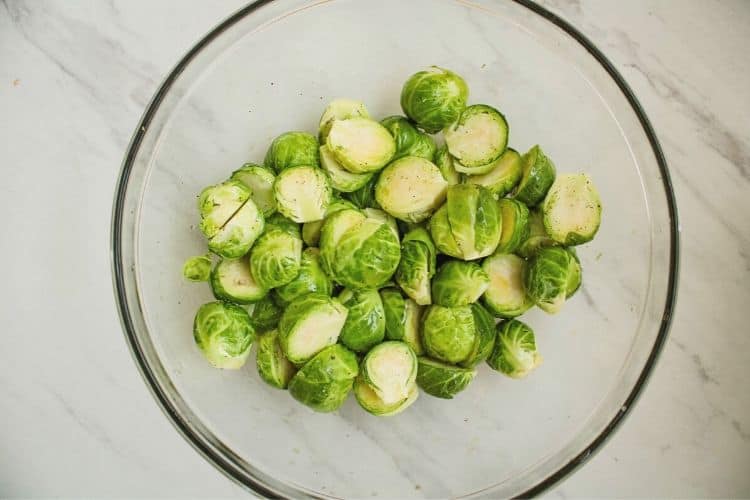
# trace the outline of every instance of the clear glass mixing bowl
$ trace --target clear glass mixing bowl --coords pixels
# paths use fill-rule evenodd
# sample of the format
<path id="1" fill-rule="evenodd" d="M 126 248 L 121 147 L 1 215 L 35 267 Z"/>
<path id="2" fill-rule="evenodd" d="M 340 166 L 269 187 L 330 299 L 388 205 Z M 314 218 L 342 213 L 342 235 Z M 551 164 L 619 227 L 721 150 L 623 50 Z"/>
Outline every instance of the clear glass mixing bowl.
<path id="1" fill-rule="evenodd" d="M 629 88 L 604 56 L 572 26 L 528 1 L 456 0 L 278 0 L 255 2 L 230 17 L 196 45 L 171 72 L 147 108 L 127 153 L 115 199 L 112 236 L 114 282 L 126 337 L 145 380 L 169 418 L 192 445 L 228 476 L 262 494 L 277 496 L 388 497 L 508 496 L 536 494 L 566 475 L 600 447 L 629 410 L 645 382 L 666 336 L 675 297 L 678 246 L 675 205 L 665 162 L 651 126 Z M 584 273 L 584 288 L 554 317 L 535 310 L 523 317 L 534 327 L 545 363 L 525 381 L 510 380 L 483 367 L 471 386 L 451 402 L 424 396 L 405 413 L 393 418 L 376 418 L 360 410 L 352 397 L 336 414 L 316 414 L 259 380 L 252 361 L 240 371 L 213 370 L 194 346 L 190 325 L 197 306 L 212 299 L 208 287 L 184 282 L 180 273 L 183 259 L 206 250 L 197 226 L 196 196 L 202 187 L 220 181 L 245 161 L 261 161 L 271 138 L 286 130 L 315 130 L 322 108 L 332 98 L 345 96 L 364 100 L 375 117 L 399 113 L 399 88 L 410 74 L 433 63 L 455 70 L 470 83 L 470 102 L 499 106 L 511 124 L 510 143 L 518 151 L 540 142 L 561 171 L 587 171 L 599 186 L 604 206 L 603 225 L 596 239 L 580 250 Z"/>

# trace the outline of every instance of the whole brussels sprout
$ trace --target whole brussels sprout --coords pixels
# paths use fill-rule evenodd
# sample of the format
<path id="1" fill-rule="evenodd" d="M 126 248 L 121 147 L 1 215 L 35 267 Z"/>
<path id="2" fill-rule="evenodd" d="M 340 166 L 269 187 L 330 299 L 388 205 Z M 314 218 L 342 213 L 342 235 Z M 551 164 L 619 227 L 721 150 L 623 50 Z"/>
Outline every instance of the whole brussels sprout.
<path id="1" fill-rule="evenodd" d="M 529 210 L 524 204 L 516 200 L 507 198 L 504 198 L 499 201 L 499 209 L 501 214 L 502 226 L 502 230 L 499 244 L 496 251 L 499 253 L 511 253 L 517 250 L 523 242 L 527 240 L 529 233 Z"/>
<path id="2" fill-rule="evenodd" d="M 448 70 L 436 66 L 432 66 L 411 76 L 405 83 L 402 89 L 400 100 L 401 106 L 406 115 L 428 133 L 435 133 L 457 120 L 467 103 L 469 90 L 465 81 L 458 75 Z"/>
<path id="3" fill-rule="evenodd" d="M 236 258 L 244 256 L 250 249 L 263 231 L 265 226 L 264 217 L 251 199 L 247 199 L 238 210 L 208 242 L 209 250 L 225 258 Z"/>
<path id="4" fill-rule="evenodd" d="M 483 301 L 487 308 L 497 317 L 510 318 L 521 315 L 534 305 L 532 300 L 527 295 L 523 282 L 523 278 L 526 266 L 526 261 L 516 255 L 496 253 L 484 260 L 482 266 L 490 279 L 490 284 L 483 296 Z"/>
<path id="5" fill-rule="evenodd" d="M 432 358 L 449 363 L 456 364 L 466 360 L 472 352 L 477 335 L 472 310 L 470 306 L 456 307 L 452 308 L 435 305 L 430 305 L 424 316 L 422 334 L 422 343 L 427 354 Z"/>
<path id="6" fill-rule="evenodd" d="M 360 117 L 369 118 L 370 116 L 365 106 L 362 102 L 345 98 L 339 98 L 328 104 L 320 119 L 319 126 L 319 140 L 321 144 L 324 144 L 330 131 L 331 126 L 335 120 L 341 120 L 356 117 Z"/>
<path id="7" fill-rule="evenodd" d="M 599 194 L 589 176 L 585 174 L 565 174 L 556 178 L 545 198 L 542 208 L 544 226 L 551 238 L 563 245 L 578 245 L 592 240 L 600 227 L 602 207 Z"/>
<path id="8" fill-rule="evenodd" d="M 418 130 L 407 118 L 400 116 L 391 116 L 381 120 L 381 124 L 391 133 L 396 143 L 396 152 L 391 161 L 407 156 L 412 156 L 425 158 L 429 161 L 433 161 L 437 147 L 433 139 L 428 135 Z"/>
<path id="9" fill-rule="evenodd" d="M 437 251 L 427 230 L 419 227 L 407 233 L 403 239 L 401 249 L 401 258 L 395 276 L 395 280 L 402 290 L 419 305 L 429 305 L 432 301 L 430 282 L 436 271 L 436 257 Z"/>
<path id="10" fill-rule="evenodd" d="M 302 252 L 299 271 L 297 275 L 288 283 L 275 289 L 276 296 L 285 304 L 286 304 L 305 294 L 316 292 L 330 296 L 333 290 L 333 285 L 330 278 L 326 275 L 321 266 L 319 249 L 315 248 L 307 248 Z"/>
<path id="11" fill-rule="evenodd" d="M 435 304 L 447 307 L 456 307 L 468 305 L 478 300 L 488 287 L 490 282 L 488 275 L 477 263 L 451 260 L 441 265 L 432 281 L 432 296 Z"/>
<path id="12" fill-rule="evenodd" d="M 363 174 L 380 170 L 390 161 L 396 150 L 396 144 L 388 130 L 379 123 L 371 119 L 362 117 L 357 117 L 341 120 L 335 120 L 332 125 L 326 141 L 326 146 L 343 168 L 353 173 Z"/>
<path id="13" fill-rule="evenodd" d="M 278 175 L 274 184 L 274 195 L 278 211 L 296 223 L 303 223 L 323 219 L 333 198 L 332 190 L 329 178 L 325 172 L 319 168 L 311 166 L 298 166 L 287 168 Z"/>
<path id="14" fill-rule="evenodd" d="M 520 153 L 511 148 L 507 148 L 503 154 L 496 160 L 490 164 L 491 168 L 487 173 L 479 175 L 470 175 L 466 177 L 466 182 L 481 185 L 489 189 L 492 194 L 497 198 L 501 198 L 512 191 L 521 179 L 522 173 L 522 165 Z"/>
<path id="15" fill-rule="evenodd" d="M 293 280 L 300 271 L 302 247 L 301 239 L 285 231 L 272 226 L 260 237 L 250 253 L 250 263 L 252 275 L 260 286 L 266 289 L 276 288 L 286 284 Z"/>
<path id="16" fill-rule="evenodd" d="M 207 282 L 210 276 L 212 263 L 210 254 L 205 254 L 207 255 L 194 256 L 187 259 L 183 266 L 183 276 L 188 280 L 196 282 Z"/>
<path id="17" fill-rule="evenodd" d="M 426 159 L 412 156 L 406 156 L 391 163 L 380 174 L 375 189 L 375 197 L 381 208 L 394 217 L 409 222 L 420 222 L 428 218 L 443 202 L 448 184 L 436 166 Z"/>
<path id="18" fill-rule="evenodd" d="M 246 163 L 239 169 L 233 172 L 230 179 L 238 181 L 245 185 L 250 191 L 250 197 L 266 218 L 276 211 L 276 207 L 272 189 L 275 178 L 273 171 L 267 168 L 251 163 Z"/>
<path id="19" fill-rule="evenodd" d="M 250 196 L 250 191 L 245 185 L 238 181 L 230 180 L 214 186 L 210 186 L 202 190 L 198 197 L 198 207 L 201 219 L 200 228 L 205 236 L 210 239 L 217 235 L 221 229 L 240 208 Z"/>
<path id="20" fill-rule="evenodd" d="M 380 208 L 375 196 L 375 188 L 378 178 L 375 174 L 364 186 L 357 190 L 350 193 L 344 193 L 343 197 L 352 203 L 358 208 L 362 209 L 370 207 L 371 208 Z"/>
<path id="21" fill-rule="evenodd" d="M 284 355 L 281 349 L 278 339 L 278 333 L 275 329 L 262 335 L 258 339 L 258 349 L 256 359 L 256 364 L 258 372 L 262 380 L 274 387 L 281 389 L 285 389 L 296 372 L 296 368 Z"/>
<path id="22" fill-rule="evenodd" d="M 265 332 L 276 328 L 279 322 L 282 312 L 281 308 L 276 304 L 270 296 L 266 295 L 265 297 L 250 305 L 249 312 L 251 323 L 256 331 L 261 332 Z"/>
<path id="23" fill-rule="evenodd" d="M 319 167 L 319 145 L 316 138 L 312 135 L 305 132 L 293 132 L 284 133 L 274 139 L 267 152 L 264 161 L 264 166 L 278 173 L 285 169 L 298 166 L 308 166 Z"/>
<path id="24" fill-rule="evenodd" d="M 485 361 L 492 351 L 496 340 L 495 327 L 495 323 L 494 319 L 486 309 L 477 303 L 471 306 L 476 334 L 475 341 L 470 354 L 460 365 L 467 368 L 472 368 L 483 361 Z"/>
<path id="25" fill-rule="evenodd" d="M 418 372 L 416 381 L 419 387 L 427 393 L 435 397 L 446 399 L 451 399 L 457 394 L 466 388 L 476 375 L 476 370 L 472 369 L 457 367 L 424 357 L 418 358 Z"/>
<path id="26" fill-rule="evenodd" d="M 247 304 L 255 302 L 266 296 L 269 291 L 255 280 L 247 256 L 237 259 L 223 259 L 218 262 L 211 273 L 210 282 L 213 294 L 217 299 L 240 304 Z"/>
<path id="27" fill-rule="evenodd" d="M 537 210 L 530 210 L 528 217 L 528 229 L 526 238 L 519 244 L 515 251 L 520 256 L 526 258 L 530 258 L 541 248 L 549 247 L 559 245 L 547 233 L 544 227 L 541 213 Z"/>
<path id="28" fill-rule="evenodd" d="M 325 219 L 322 220 L 307 222 L 303 224 L 302 231 L 302 238 L 305 244 L 311 247 L 316 247 L 319 243 L 321 228 Z M 326 217 L 340 210 L 347 209 L 356 209 L 357 207 L 350 201 L 340 198 L 334 198 L 326 210 Z"/>
<path id="29" fill-rule="evenodd" d="M 542 362 L 542 358 L 537 349 L 533 330 L 523 322 L 516 320 L 507 320 L 497 325 L 497 336 L 494 348 L 487 361 L 490 367 L 513 378 L 521 378 L 525 376 Z"/>
<path id="30" fill-rule="evenodd" d="M 391 340 L 399 340 L 405 342 L 417 355 L 421 355 L 423 351 L 422 343 L 420 337 L 420 330 L 421 308 L 416 302 L 408 298 L 404 298 L 400 292 L 394 288 L 385 288 L 379 291 L 384 306 L 386 326 L 386 337 Z"/>
<path id="31" fill-rule="evenodd" d="M 279 337 L 283 352 L 290 361 L 297 365 L 303 364 L 324 348 L 336 343 L 347 317 L 348 311 L 339 301 L 323 294 L 311 293 L 297 298 L 284 310 L 278 326 Z"/>
<path id="32" fill-rule="evenodd" d="M 514 195 L 515 198 L 530 207 L 535 206 L 543 200 L 554 180 L 556 175 L 556 169 L 554 164 L 544 153 L 537 144 L 522 156 L 523 173 L 520 182 L 516 188 Z"/>
<path id="33" fill-rule="evenodd" d="M 479 104 L 470 106 L 464 109 L 458 119 L 444 130 L 446 144 L 450 153 L 457 161 L 456 170 L 470 175 L 477 174 L 485 174 L 495 168 L 494 162 L 501 156 L 507 147 L 508 137 L 508 125 L 503 115 L 497 110 L 491 106 Z M 460 164 L 464 169 L 459 168 Z"/>
<path id="34" fill-rule="evenodd" d="M 524 284 L 527 293 L 534 303 L 546 312 L 552 314 L 560 310 L 565 301 L 568 289 L 568 275 L 573 257 L 566 249 L 558 247 L 541 248 L 528 262 L 524 275 Z"/>
<path id="35" fill-rule="evenodd" d="M 298 371 L 291 380 L 288 387 L 290 393 L 296 400 L 318 412 L 331 412 L 339 408 L 345 401 L 359 372 L 356 356 L 343 346 L 336 344 L 323 349 Z"/>
<path id="36" fill-rule="evenodd" d="M 355 380 L 353 390 L 355 396 L 360 406 L 368 412 L 376 416 L 392 416 L 402 412 L 414 403 L 420 394 L 416 384 L 412 384 L 407 398 L 392 404 L 386 404 L 363 378 L 361 374 Z"/>
<path id="37" fill-rule="evenodd" d="M 438 149 L 435 154 L 435 163 L 443 176 L 450 186 L 461 183 L 461 176 L 457 171 L 455 167 L 453 158 L 448 151 L 447 146 L 444 145 Z"/>
<path id="38" fill-rule="evenodd" d="M 414 352 L 406 343 L 398 341 L 386 341 L 372 348 L 363 359 L 361 372 L 364 380 L 387 406 L 407 399 L 415 383 L 417 372 L 417 358 Z"/>
<path id="39" fill-rule="evenodd" d="M 353 351 L 363 353 L 381 342 L 385 335 L 385 313 L 382 301 L 377 291 L 372 289 L 351 290 L 346 288 L 337 298 L 348 310 L 348 315 L 339 337 L 340 342 Z"/>
<path id="40" fill-rule="evenodd" d="M 227 369 L 238 369 L 243 366 L 250 352 L 252 344 L 255 338 L 255 333 L 247 313 L 242 307 L 224 302 L 211 302 L 202 305 L 198 310 L 195 316 L 193 330 L 195 342 L 211 365 L 218 368 Z"/>

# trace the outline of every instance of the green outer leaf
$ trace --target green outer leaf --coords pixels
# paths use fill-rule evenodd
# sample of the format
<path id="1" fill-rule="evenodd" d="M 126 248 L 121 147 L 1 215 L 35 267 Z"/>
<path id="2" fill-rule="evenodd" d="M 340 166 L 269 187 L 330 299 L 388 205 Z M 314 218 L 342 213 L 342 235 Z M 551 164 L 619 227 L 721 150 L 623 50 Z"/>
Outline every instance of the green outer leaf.
<path id="1" fill-rule="evenodd" d="M 461 177 L 454 165 L 454 158 L 448 153 L 447 146 L 443 145 L 435 152 L 435 160 L 434 162 L 449 185 L 459 184 L 461 181 Z"/>
<path id="2" fill-rule="evenodd" d="M 568 274 L 568 279 L 566 289 L 566 299 L 572 297 L 579 289 L 582 283 L 582 268 L 577 254 L 574 248 L 566 248 L 573 258 L 571 259 Z"/>
<path id="3" fill-rule="evenodd" d="M 514 197 L 528 206 L 531 207 L 535 206 L 543 200 L 548 190 L 555 180 L 556 170 L 552 161 L 546 156 L 537 144 L 522 156 L 523 172 L 521 180 L 516 189 Z"/>
<path id="4" fill-rule="evenodd" d="M 534 305 L 533 301 L 526 293 L 523 281 L 527 261 L 515 255 L 496 253 L 484 260 L 482 266 L 490 279 L 490 285 L 482 297 L 484 305 L 496 316 L 504 318 L 510 318 L 521 315 Z"/>
<path id="5" fill-rule="evenodd" d="M 372 388 L 365 382 L 361 374 L 355 379 L 353 390 L 355 396 L 360 406 L 368 412 L 376 416 L 392 416 L 402 412 L 414 403 L 418 399 L 419 391 L 415 383 L 411 388 L 409 395 L 406 399 L 390 405 L 385 404 L 378 396 Z"/>
<path id="6" fill-rule="evenodd" d="M 275 175 L 271 169 L 252 163 L 246 163 L 239 169 L 233 172 L 230 179 L 238 181 L 245 185 L 250 191 L 250 197 L 266 218 L 276 211 L 276 205 L 272 190 L 275 179 Z"/>
<path id="7" fill-rule="evenodd" d="M 347 232 L 356 228 L 366 220 L 365 216 L 361 211 L 352 209 L 343 209 L 331 214 L 325 219 L 321 228 L 320 237 L 319 241 L 321 254 L 321 266 L 326 273 L 334 279 L 333 264 L 336 258 L 336 253 L 340 240 Z"/>
<path id="8" fill-rule="evenodd" d="M 522 257 L 527 258 L 531 257 L 541 248 L 556 246 L 559 244 L 551 239 L 544 228 L 541 213 L 537 210 L 532 210 L 529 212 L 528 225 L 528 234 L 524 241 L 516 248 L 516 253 Z"/>
<path id="9" fill-rule="evenodd" d="M 249 312 L 251 323 L 257 332 L 265 332 L 276 328 L 279 322 L 282 312 L 281 308 L 277 305 L 269 295 L 252 304 Z"/>
<path id="10" fill-rule="evenodd" d="M 492 351 L 496 340 L 495 327 L 495 320 L 486 309 L 477 303 L 471 305 L 476 333 L 475 340 L 471 353 L 460 365 L 466 368 L 472 368 L 483 361 L 485 361 Z"/>
<path id="11" fill-rule="evenodd" d="M 195 282 L 205 282 L 209 280 L 211 272 L 212 261 L 210 254 L 204 254 L 206 255 L 192 256 L 186 260 L 183 266 L 183 275 L 185 279 Z"/>
<path id="12" fill-rule="evenodd" d="M 491 163 L 492 169 L 488 172 L 482 175 L 471 175 L 465 178 L 465 182 L 481 185 L 485 187 L 497 198 L 501 198 L 513 190 L 520 180 L 522 176 L 522 165 L 520 153 L 511 148 L 507 148 L 505 152 L 495 161 Z"/>
<path id="13" fill-rule="evenodd" d="M 249 355 L 252 344 L 255 339 L 255 332 L 252 326 L 247 312 L 240 306 L 219 301 L 203 304 L 198 310 L 194 319 L 193 332 L 195 342 L 210 364 L 218 368 L 229 369 L 238 369 L 242 367 Z"/>
<path id="14" fill-rule="evenodd" d="M 570 262 L 574 258 L 564 248 L 556 247 L 542 248 L 528 262 L 524 275 L 524 285 L 529 296 L 538 307 L 551 314 L 558 312 L 565 301 L 568 284 L 568 274 L 570 267 Z"/>
<path id="15" fill-rule="evenodd" d="M 414 156 L 424 158 L 432 162 L 434 158 L 437 147 L 432 137 L 420 131 L 406 118 L 402 116 L 390 116 L 379 122 L 390 132 L 394 139 L 396 144 L 396 152 L 391 161 L 407 156 Z"/>
<path id="16" fill-rule="evenodd" d="M 352 387 L 354 380 L 359 372 L 356 355 L 338 343 L 324 349 L 317 354 L 294 375 L 289 384 L 289 392 L 296 400 L 318 412 L 329 412 L 337 410 L 344 402 Z"/>
<path id="17" fill-rule="evenodd" d="M 502 198 L 498 203 L 502 221 L 502 230 L 500 240 L 496 252 L 501 253 L 513 253 L 523 242 L 527 240 L 529 233 L 529 210 L 524 204 L 516 200 L 507 198 Z"/>
<path id="18" fill-rule="evenodd" d="M 361 209 L 370 207 L 371 208 L 381 208 L 375 197 L 375 189 L 379 176 L 374 174 L 373 176 L 362 188 L 350 193 L 344 193 L 343 197 L 353 203 L 356 207 Z"/>
<path id="19" fill-rule="evenodd" d="M 267 289 L 279 287 L 292 281 L 299 273 L 301 264 L 302 244 L 301 238 L 296 237 L 287 232 L 272 227 L 261 236 L 253 247 L 250 256 L 250 263 L 252 275 L 260 286 Z"/>
<path id="20" fill-rule="evenodd" d="M 288 168 L 279 173 L 274 184 L 274 195 L 279 212 L 298 224 L 323 219 L 333 198 L 333 193 L 328 175 L 320 168 L 309 166 L 297 166 Z"/>
<path id="21" fill-rule="evenodd" d="M 476 370 L 452 366 L 438 361 L 423 357 L 418 358 L 418 366 L 417 383 L 419 387 L 427 393 L 433 396 L 444 399 L 451 399 L 457 394 L 466 388 L 476 375 Z"/>
<path id="22" fill-rule="evenodd" d="M 345 232 L 339 241 L 335 251 L 335 259 L 332 263 L 333 278 L 339 283 L 350 288 L 378 288 L 388 281 L 394 273 L 400 260 L 400 244 L 397 236 L 389 225 L 372 219 L 367 219 L 359 225 Z"/>
<path id="23" fill-rule="evenodd" d="M 463 254 L 456 241 L 453 235 L 449 221 L 447 203 L 438 209 L 429 221 L 428 226 L 431 236 L 436 247 L 441 253 L 455 257 L 461 258 Z"/>
<path id="24" fill-rule="evenodd" d="M 444 253 L 463 260 L 474 260 L 491 254 L 497 247 L 502 232 L 502 222 L 497 203 L 487 189 L 481 186 L 469 184 L 460 184 L 449 187 L 446 200 L 447 221 L 442 220 L 437 213 L 430 222 L 431 233 L 437 247 Z M 455 243 L 455 248 L 449 236 L 445 233 L 448 228 Z"/>
<path id="25" fill-rule="evenodd" d="M 394 288 L 384 288 L 379 291 L 384 306 L 386 326 L 386 337 L 390 340 L 399 340 L 408 344 L 417 355 L 421 355 L 423 350 L 420 333 L 421 308 L 411 299 L 403 297 L 400 291 Z"/>
<path id="26" fill-rule="evenodd" d="M 262 299 L 269 292 L 254 279 L 247 256 L 237 259 L 221 259 L 212 270 L 210 277 L 210 284 L 213 294 L 217 299 L 240 304 L 249 304 Z"/>
<path id="27" fill-rule="evenodd" d="M 449 260 L 440 267 L 432 281 L 432 294 L 435 304 L 447 307 L 456 307 L 465 306 L 477 301 L 489 285 L 489 276 L 477 263 L 454 260 Z"/>
<path id="28" fill-rule="evenodd" d="M 542 357 L 538 354 L 533 330 L 523 322 L 511 319 L 497 325 L 497 337 L 494 348 L 487 361 L 488 365 L 495 370 L 499 371 L 513 378 L 522 378 L 541 363 Z"/>
<path id="29" fill-rule="evenodd" d="M 284 231 L 297 238 L 301 238 L 300 225 L 278 213 L 273 213 L 266 221 L 266 232 L 268 232 L 272 227 Z"/>
<path id="30" fill-rule="evenodd" d="M 430 305 L 424 314 L 422 334 L 422 344 L 427 354 L 432 358 L 449 363 L 457 364 L 466 360 L 471 353 L 474 345 L 476 334 L 472 310 L 469 306 L 457 307 L 452 308 L 435 305 Z"/>
<path id="31" fill-rule="evenodd" d="M 267 152 L 264 161 L 264 166 L 278 173 L 285 169 L 300 166 L 308 166 L 319 167 L 319 146 L 316 138 L 311 134 L 304 132 L 287 132 L 278 136 L 274 139 Z"/>
<path id="32" fill-rule="evenodd" d="M 302 252 L 299 270 L 298 274 L 288 283 L 275 289 L 278 298 L 285 304 L 286 304 L 305 294 L 316 292 L 331 296 L 333 289 L 333 284 L 330 278 L 323 270 L 320 263 L 320 254 L 319 249 L 311 247 L 306 249 Z"/>
<path id="33" fill-rule="evenodd" d="M 466 106 L 469 92 L 466 82 L 458 75 L 448 70 L 436 66 L 432 66 L 426 70 L 418 72 L 410 77 L 403 86 L 400 99 L 401 107 L 406 115 L 428 133 L 436 133 L 457 119 Z"/>
<path id="34" fill-rule="evenodd" d="M 414 352 L 404 341 L 386 341 L 372 348 L 365 356 L 362 362 L 361 371 L 363 378 L 385 404 L 394 404 L 405 400 L 415 382 L 417 373 L 417 358 Z M 410 364 L 407 368 L 406 373 L 401 373 L 394 367 L 397 361 L 403 361 Z M 400 358 L 395 361 L 391 358 L 385 362 L 385 367 L 381 363 L 381 359 L 388 356 Z M 402 379 L 396 380 L 395 377 L 404 375 Z"/>
<path id="35" fill-rule="evenodd" d="M 403 291 L 419 305 L 429 305 L 432 301 L 431 296 L 430 281 L 435 273 L 437 251 L 427 230 L 419 227 L 407 233 L 402 240 L 401 249 L 401 259 L 394 278 Z"/>
<path id="36" fill-rule="evenodd" d="M 563 174 L 556 178 L 542 204 L 543 221 L 545 229 L 552 239 L 563 245 L 569 246 L 582 244 L 592 240 L 598 231 L 601 221 L 602 206 L 598 191 L 587 174 Z M 578 212 L 578 217 L 571 220 L 571 212 Z"/>
<path id="37" fill-rule="evenodd" d="M 296 368 L 284 355 L 281 349 L 278 339 L 278 333 L 275 329 L 259 336 L 258 341 L 258 348 L 256 358 L 256 366 L 261 379 L 270 385 L 277 388 L 286 389 L 291 379 L 296 372 Z"/>
<path id="38" fill-rule="evenodd" d="M 477 174 L 486 173 L 493 168 L 490 165 L 502 155 L 507 147 L 509 130 L 509 126 L 503 114 L 493 107 L 482 104 L 467 106 L 462 112 L 460 117 L 443 131 L 447 147 L 450 153 L 459 164 L 469 169 L 474 169 Z M 491 121 L 493 125 L 493 131 L 485 130 L 479 134 L 486 136 L 491 132 L 496 134 L 497 143 L 496 147 L 485 151 L 479 151 L 476 147 L 468 150 L 460 146 L 460 140 L 478 132 L 467 123 L 481 115 L 486 115 Z M 461 171 L 456 164 L 456 170 Z"/>
<path id="39" fill-rule="evenodd" d="M 382 341 L 385 335 L 385 313 L 382 301 L 377 290 L 370 289 L 352 290 L 346 289 L 338 296 L 339 300 L 349 311 L 346 321 L 339 337 L 339 341 L 352 350 L 363 354 Z"/>
<path id="40" fill-rule="evenodd" d="M 318 352 L 328 346 L 336 343 L 348 313 L 346 308 L 337 300 L 323 294 L 311 293 L 302 296 L 291 302 L 283 312 L 278 325 L 280 343 L 285 356 L 293 363 L 297 365 L 303 364 Z M 292 352 L 292 344 L 301 329 L 308 326 L 311 319 L 315 320 L 319 317 L 337 318 L 341 323 L 337 331 L 325 330 L 321 327 L 316 328 L 315 332 L 317 341 L 313 347 L 321 347 L 310 355 Z M 307 338 L 303 340 L 312 341 Z"/>

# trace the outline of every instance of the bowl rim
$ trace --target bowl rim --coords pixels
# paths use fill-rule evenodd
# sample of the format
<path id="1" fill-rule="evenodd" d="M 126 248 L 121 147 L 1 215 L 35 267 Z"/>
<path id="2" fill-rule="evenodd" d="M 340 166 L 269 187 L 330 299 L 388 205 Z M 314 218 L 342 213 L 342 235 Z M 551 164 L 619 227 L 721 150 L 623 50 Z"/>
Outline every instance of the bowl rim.
<path id="1" fill-rule="evenodd" d="M 136 156 L 153 117 L 174 83 L 183 71 L 202 50 L 229 28 L 256 10 L 277 0 L 256 0 L 241 8 L 222 21 L 193 45 L 165 77 L 143 113 L 127 148 L 116 186 L 111 219 L 110 251 L 113 287 L 122 328 L 133 358 L 147 386 L 168 419 L 192 447 L 221 472 L 241 486 L 267 497 L 278 497 L 279 493 L 269 488 L 259 479 L 242 474 L 238 467 L 215 449 L 203 441 L 195 430 L 181 418 L 178 411 L 158 382 L 155 374 L 147 363 L 145 354 L 138 340 L 125 291 L 126 270 L 122 260 L 123 243 L 120 236 L 125 212 L 126 191 Z M 547 490 L 576 470 L 600 450 L 630 412 L 645 388 L 668 336 L 677 298 L 679 267 L 679 224 L 675 195 L 665 156 L 650 121 L 631 88 L 616 68 L 595 44 L 569 22 L 532 0 L 512 0 L 517 4 L 540 16 L 563 30 L 583 47 L 603 68 L 616 84 L 630 105 L 648 139 L 660 171 L 669 217 L 670 240 L 668 286 L 664 309 L 658 333 L 644 367 L 620 409 L 600 433 L 583 450 L 553 473 L 525 491 L 519 494 L 520 498 L 536 496 Z"/>

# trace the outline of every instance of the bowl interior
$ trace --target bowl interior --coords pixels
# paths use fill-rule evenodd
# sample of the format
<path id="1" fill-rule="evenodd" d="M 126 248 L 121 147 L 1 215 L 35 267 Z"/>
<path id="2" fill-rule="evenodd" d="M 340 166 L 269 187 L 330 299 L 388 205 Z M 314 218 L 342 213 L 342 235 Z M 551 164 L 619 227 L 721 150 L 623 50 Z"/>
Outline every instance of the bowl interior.
<path id="1" fill-rule="evenodd" d="M 115 229 L 123 243 L 121 267 L 126 270 L 120 298 L 126 302 L 133 335 L 154 384 L 180 425 L 224 464 L 220 467 L 247 484 L 258 483 L 278 494 L 353 497 L 459 496 L 472 494 L 515 495 L 541 484 L 585 450 L 623 410 L 657 343 L 670 288 L 671 217 L 658 160 L 631 104 L 601 63 L 564 30 L 520 3 L 435 0 L 323 1 L 279 0 L 247 8 L 194 53 L 159 97 L 133 149 L 121 227 Z M 337 414 L 316 414 L 259 380 L 253 358 L 239 371 L 212 370 L 195 347 L 192 336 L 192 318 L 199 304 L 213 299 L 207 286 L 187 283 L 179 276 L 183 259 L 207 251 L 197 224 L 196 196 L 204 186 L 221 181 L 245 161 L 261 162 L 272 137 L 290 129 L 314 132 L 324 105 L 336 96 L 362 99 L 376 118 L 399 113 L 400 86 L 410 74 L 431 64 L 452 68 L 469 82 L 471 103 L 487 103 L 500 108 L 510 123 L 510 146 L 522 152 L 539 142 L 562 172 L 589 172 L 599 188 L 604 206 L 603 225 L 595 241 L 579 249 L 584 272 L 583 289 L 554 317 L 533 309 L 522 318 L 535 329 L 544 364 L 526 380 L 510 380 L 482 365 L 473 384 L 451 402 L 423 395 L 410 410 L 394 418 L 376 418 L 362 411 L 352 397 Z"/>

